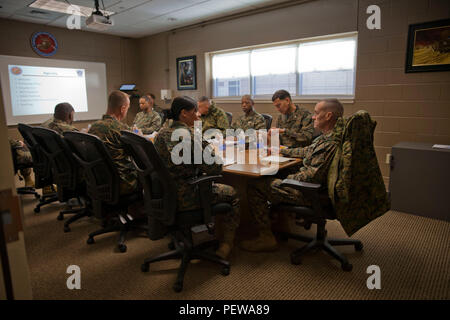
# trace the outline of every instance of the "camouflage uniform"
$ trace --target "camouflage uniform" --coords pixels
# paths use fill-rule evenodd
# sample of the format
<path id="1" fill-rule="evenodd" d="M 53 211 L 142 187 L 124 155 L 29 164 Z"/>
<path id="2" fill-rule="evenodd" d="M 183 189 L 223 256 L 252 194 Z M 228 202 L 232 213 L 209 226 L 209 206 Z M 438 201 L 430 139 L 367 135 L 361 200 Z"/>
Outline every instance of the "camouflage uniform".
<path id="1" fill-rule="evenodd" d="M 213 101 L 210 106 L 207 114 L 201 116 L 200 118 L 202 122 L 202 129 L 203 133 L 209 129 L 217 129 L 221 131 L 224 138 L 226 137 L 226 131 L 229 127 L 229 123 L 226 114 L 222 109 L 217 107 Z"/>
<path id="2" fill-rule="evenodd" d="M 51 118 L 47 120 L 43 123 L 42 122 L 41 127 L 48 128 L 48 125 L 52 122 L 54 121 L 54 117 L 51 117 Z"/>
<path id="3" fill-rule="evenodd" d="M 120 185 L 120 194 L 129 194 L 136 190 L 137 186 L 137 174 L 133 165 L 129 157 L 124 151 L 124 147 L 120 139 L 120 130 L 131 130 L 128 126 L 109 115 L 103 115 L 102 120 L 99 120 L 93 123 L 88 133 L 96 135 L 102 140 L 109 151 L 118 171 L 121 180 Z"/>
<path id="4" fill-rule="evenodd" d="M 53 118 L 51 122 L 50 119 L 45 122 L 41 125 L 41 127 L 48 128 L 54 130 L 60 134 L 62 136 L 63 132 L 70 131 L 78 131 L 78 129 L 72 125 L 69 124 L 64 121 L 57 119 Z"/>
<path id="5" fill-rule="evenodd" d="M 266 129 L 266 125 L 264 117 L 260 114 L 253 110 L 251 111 L 250 111 L 248 115 L 245 114 L 239 117 L 235 120 L 233 122 L 231 126 L 235 130 L 240 128 L 241 129 L 245 132 L 246 130 L 251 129 L 259 130 L 260 129 Z"/>
<path id="6" fill-rule="evenodd" d="M 8 138 L 11 148 L 16 149 L 16 153 L 17 157 L 16 160 L 18 164 L 24 165 L 28 165 L 32 166 L 33 161 L 32 158 L 31 153 L 26 149 L 26 145 L 22 147 L 22 145 L 19 140 L 16 140 Z M 21 175 L 25 177 L 31 175 L 31 168 L 25 168 L 20 170 Z"/>
<path id="7" fill-rule="evenodd" d="M 142 111 L 137 113 L 133 123 L 133 125 L 142 130 L 142 133 L 147 135 L 159 130 L 161 127 L 161 118 L 159 114 L 155 111 L 153 110 L 149 112 Z"/>
<path id="8" fill-rule="evenodd" d="M 174 164 L 171 159 L 171 153 L 174 147 L 180 142 L 182 138 L 178 141 L 171 141 L 172 133 L 177 129 L 184 129 L 189 131 L 191 135 L 191 140 L 194 135 L 194 131 L 181 121 L 173 121 L 172 125 L 168 128 L 161 129 L 156 138 L 154 143 L 155 147 L 163 161 L 167 165 L 168 169 L 174 180 L 178 188 L 178 209 L 184 211 L 196 209 L 200 208 L 200 202 L 198 192 L 195 187 L 188 184 L 187 180 L 198 176 L 202 174 L 211 175 L 216 175 L 222 173 L 222 165 L 216 163 L 209 165 L 204 163 L 200 164 L 193 164 L 194 158 L 194 143 L 191 143 L 191 160 L 192 164 L 187 164 L 183 163 L 178 165 Z M 232 187 L 227 185 L 214 183 L 212 190 L 213 193 L 212 198 L 212 203 L 223 202 L 230 203 L 233 208 L 233 214 L 227 213 L 226 218 L 226 227 L 234 232 L 238 226 L 240 219 L 239 200 L 235 191 Z M 211 148 L 203 139 L 202 144 L 202 149 Z"/>
<path id="9" fill-rule="evenodd" d="M 163 108 L 162 108 L 158 106 L 154 105 L 153 107 L 153 111 L 157 112 L 160 116 L 162 120 L 163 118 Z"/>
<path id="10" fill-rule="evenodd" d="M 279 137 L 280 139 L 280 145 L 287 146 L 288 148 L 303 147 L 307 146 L 311 144 L 314 128 L 311 113 L 307 110 L 296 105 L 295 111 L 291 114 L 285 115 L 281 114 L 278 118 L 276 127 L 286 129 L 285 133 L 280 133 Z"/>
<path id="11" fill-rule="evenodd" d="M 303 164 L 296 173 L 288 175 L 287 178 L 305 182 L 318 183 L 327 186 L 327 176 L 330 165 L 341 141 L 341 134 L 336 134 L 342 132 L 343 124 L 343 120 L 337 122 L 334 130 L 327 134 L 323 134 L 316 138 L 310 146 L 294 149 L 297 156 L 303 158 Z M 273 204 L 286 203 L 297 205 L 310 205 L 300 191 L 292 188 L 281 187 L 282 179 L 267 177 L 268 178 L 257 179 L 249 185 L 248 192 L 249 205 L 253 208 L 254 217 L 260 228 L 270 228 L 269 209 L 268 201 Z M 292 155 L 292 153 L 286 155 Z"/>

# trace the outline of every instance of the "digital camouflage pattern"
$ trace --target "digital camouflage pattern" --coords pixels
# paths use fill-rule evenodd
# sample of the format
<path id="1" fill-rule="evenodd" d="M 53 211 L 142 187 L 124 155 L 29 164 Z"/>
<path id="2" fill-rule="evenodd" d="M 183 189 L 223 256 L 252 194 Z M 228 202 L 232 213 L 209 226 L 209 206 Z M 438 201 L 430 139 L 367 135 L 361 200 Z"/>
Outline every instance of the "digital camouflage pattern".
<path id="1" fill-rule="evenodd" d="M 134 120 L 133 125 L 140 129 L 141 129 L 142 133 L 146 135 L 153 133 L 154 131 L 158 131 L 161 127 L 162 121 L 160 115 L 155 111 L 153 110 L 149 112 L 142 111 L 137 113 Z"/>
<path id="2" fill-rule="evenodd" d="M 385 186 L 378 163 L 373 143 L 373 138 L 376 122 L 372 120 L 366 111 L 359 111 L 348 119 L 342 134 L 342 142 L 330 166 L 328 178 L 328 191 L 336 212 L 336 216 L 346 232 L 350 236 L 364 226 L 390 209 L 390 201 L 386 192 Z"/>
<path id="3" fill-rule="evenodd" d="M 47 120 L 43 123 L 42 122 L 41 127 L 48 128 L 48 125 L 55 120 L 54 119 L 52 116 L 51 118 Z"/>
<path id="4" fill-rule="evenodd" d="M 229 127 L 228 119 L 225 112 L 220 108 L 216 106 L 213 101 L 210 106 L 207 114 L 201 115 L 200 119 L 202 122 L 202 131 L 203 133 L 209 129 L 216 129 L 220 130 L 224 138 L 226 137 L 226 131 Z"/>
<path id="5" fill-rule="evenodd" d="M 72 125 L 64 121 L 58 119 L 52 118 L 52 121 L 48 121 L 48 120 L 41 125 L 41 127 L 48 128 L 54 130 L 60 134 L 62 136 L 63 132 L 70 131 L 78 131 L 78 129 Z"/>
<path id="6" fill-rule="evenodd" d="M 233 122 L 231 126 L 234 130 L 238 129 L 242 129 L 244 132 L 249 129 L 259 130 L 260 129 L 266 129 L 266 125 L 264 117 L 260 114 L 253 110 L 252 111 L 251 110 L 247 116 L 245 113 L 239 117 L 235 120 Z"/>
<path id="7" fill-rule="evenodd" d="M 199 176 L 203 174 L 210 175 L 214 175 L 221 174 L 223 165 L 214 163 L 210 165 L 202 162 L 202 164 L 194 164 L 194 129 L 179 121 L 173 121 L 170 127 L 166 128 L 162 128 L 155 139 L 154 145 L 163 162 L 167 165 L 168 170 L 172 176 L 178 189 L 178 210 L 185 211 L 200 208 L 199 194 L 195 187 L 188 184 L 188 180 Z M 233 208 L 233 213 L 227 213 L 225 218 L 227 227 L 234 231 L 238 227 L 240 219 L 239 201 L 235 189 L 227 185 L 214 183 L 212 188 L 213 194 L 213 203 L 222 202 L 230 203 Z M 190 150 L 191 154 L 191 163 L 174 164 L 171 157 L 171 153 L 175 146 L 181 142 L 182 138 L 177 141 L 171 141 L 172 133 L 178 129 L 183 129 L 188 131 L 191 136 Z M 201 147 L 203 151 L 207 148 L 211 148 L 205 140 L 203 140 Z M 210 152 L 214 157 L 214 151 L 211 149 Z"/>
<path id="8" fill-rule="evenodd" d="M 154 105 L 153 107 L 153 111 L 157 112 L 160 116 L 162 120 L 163 118 L 163 108 L 162 108 L 158 106 Z"/>
<path id="9" fill-rule="evenodd" d="M 121 180 L 120 187 L 120 194 L 129 194 L 136 190 L 137 186 L 137 174 L 129 156 L 125 152 L 123 144 L 120 139 L 121 134 L 120 133 L 121 130 L 131 130 L 128 126 L 109 115 L 103 115 L 102 120 L 99 120 L 93 123 L 88 133 L 93 134 L 100 138 L 104 143 L 108 150 L 116 166 Z"/>
<path id="10" fill-rule="evenodd" d="M 15 149 L 16 151 L 16 156 L 17 156 L 16 160 L 18 164 L 27 165 L 32 165 L 33 162 L 31 154 L 26 148 L 26 146 L 22 146 L 22 144 L 19 140 L 15 140 L 10 138 L 8 138 L 11 148 Z M 25 177 L 31 175 L 31 168 L 25 168 L 20 170 L 21 175 Z"/>
<path id="11" fill-rule="evenodd" d="M 289 148 L 304 147 L 310 144 L 312 140 L 314 129 L 311 113 L 307 110 L 296 105 L 296 109 L 292 114 L 286 115 L 281 114 L 278 118 L 277 123 L 277 127 L 286 129 L 284 133 L 280 133 L 279 137 L 280 139 L 280 145 L 286 146 Z"/>
<path id="12" fill-rule="evenodd" d="M 303 164 L 296 173 L 288 175 L 286 179 L 292 179 L 305 182 L 318 183 L 324 185 L 327 183 L 327 176 L 329 168 L 340 143 L 340 139 L 344 123 L 343 119 L 339 118 L 334 128 L 330 133 L 318 136 L 310 146 L 302 148 L 290 149 L 290 152 L 295 151 L 295 156 L 303 158 Z M 261 229 L 269 228 L 271 223 L 269 217 L 270 209 L 267 201 L 274 205 L 280 203 L 286 203 L 296 205 L 310 205 L 309 201 L 303 195 L 301 191 L 291 188 L 281 187 L 282 179 L 270 177 L 260 179 L 256 179 L 249 185 L 248 192 L 249 205 L 254 208 L 253 213 L 255 219 Z M 290 153 L 289 156 L 294 156 Z"/>

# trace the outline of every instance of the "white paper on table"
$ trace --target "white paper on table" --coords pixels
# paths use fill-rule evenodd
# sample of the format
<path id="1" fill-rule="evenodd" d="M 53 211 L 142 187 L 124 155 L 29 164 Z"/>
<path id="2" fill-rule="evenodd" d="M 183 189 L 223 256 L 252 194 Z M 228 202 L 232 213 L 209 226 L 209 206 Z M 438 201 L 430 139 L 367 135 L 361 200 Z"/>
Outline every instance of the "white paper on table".
<path id="1" fill-rule="evenodd" d="M 450 151 L 450 145 L 444 145 L 438 144 L 434 144 L 433 147 L 434 148 L 445 149 L 449 149 Z"/>
<path id="2" fill-rule="evenodd" d="M 292 160 L 296 160 L 293 158 L 289 158 L 280 156 L 276 156 L 272 155 L 260 159 L 261 162 L 281 163 L 287 162 Z"/>

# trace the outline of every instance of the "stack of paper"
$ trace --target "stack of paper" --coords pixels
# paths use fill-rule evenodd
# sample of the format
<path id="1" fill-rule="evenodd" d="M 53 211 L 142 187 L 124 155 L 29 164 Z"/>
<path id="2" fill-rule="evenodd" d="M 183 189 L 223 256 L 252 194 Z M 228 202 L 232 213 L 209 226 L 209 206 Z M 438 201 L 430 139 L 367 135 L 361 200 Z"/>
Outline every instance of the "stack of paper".
<path id="1" fill-rule="evenodd" d="M 296 159 L 291 158 L 287 158 L 287 157 L 271 155 L 260 159 L 261 162 L 279 163 L 282 163 L 290 161 Z"/>

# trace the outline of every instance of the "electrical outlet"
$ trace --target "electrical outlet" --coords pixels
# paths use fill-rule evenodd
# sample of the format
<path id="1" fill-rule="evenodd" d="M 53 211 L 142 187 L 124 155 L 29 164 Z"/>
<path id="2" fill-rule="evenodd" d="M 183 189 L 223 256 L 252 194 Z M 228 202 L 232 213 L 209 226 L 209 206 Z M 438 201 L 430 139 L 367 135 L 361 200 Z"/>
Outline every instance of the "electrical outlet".
<path id="1" fill-rule="evenodd" d="M 391 154 L 386 154 L 386 164 L 390 164 L 391 156 Z"/>

